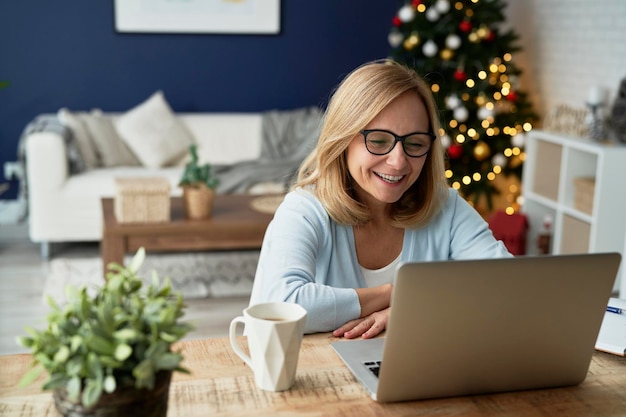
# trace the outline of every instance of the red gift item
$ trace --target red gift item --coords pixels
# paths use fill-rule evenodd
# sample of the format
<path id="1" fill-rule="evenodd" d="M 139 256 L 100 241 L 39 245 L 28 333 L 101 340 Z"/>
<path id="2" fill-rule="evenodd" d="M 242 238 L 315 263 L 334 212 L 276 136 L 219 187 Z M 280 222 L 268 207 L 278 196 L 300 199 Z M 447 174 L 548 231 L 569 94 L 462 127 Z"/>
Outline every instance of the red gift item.
<path id="1" fill-rule="evenodd" d="M 526 241 L 528 226 L 527 217 L 523 214 L 519 213 L 515 213 L 511 215 L 507 214 L 503 211 L 496 211 L 489 217 L 488 224 L 495 238 L 502 241 L 511 254 L 518 256 L 526 254 Z"/>

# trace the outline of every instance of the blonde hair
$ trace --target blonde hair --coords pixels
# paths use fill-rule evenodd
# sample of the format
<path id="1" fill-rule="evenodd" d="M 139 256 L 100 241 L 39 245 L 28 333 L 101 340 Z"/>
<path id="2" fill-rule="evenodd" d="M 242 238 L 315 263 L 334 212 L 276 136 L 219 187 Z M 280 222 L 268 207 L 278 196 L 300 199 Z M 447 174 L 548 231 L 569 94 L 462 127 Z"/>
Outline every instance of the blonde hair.
<path id="1" fill-rule="evenodd" d="M 401 64 L 390 60 L 380 60 L 367 63 L 354 70 L 339 84 L 328 105 L 316 148 L 304 160 L 300 167 L 294 188 L 310 188 L 321 202 L 333 220 L 341 224 L 357 225 L 367 222 L 370 217 L 369 209 L 357 200 L 345 159 L 345 152 L 352 139 L 386 107 L 403 93 L 410 91 L 417 93 L 425 105 L 430 121 L 430 129 L 435 135 L 439 134 L 439 123 L 436 106 L 429 87 L 416 72 Z M 419 227 L 428 223 L 440 210 L 448 195 L 444 169 L 444 151 L 439 140 L 435 140 L 417 180 L 390 209 L 390 224 L 401 227 Z"/>

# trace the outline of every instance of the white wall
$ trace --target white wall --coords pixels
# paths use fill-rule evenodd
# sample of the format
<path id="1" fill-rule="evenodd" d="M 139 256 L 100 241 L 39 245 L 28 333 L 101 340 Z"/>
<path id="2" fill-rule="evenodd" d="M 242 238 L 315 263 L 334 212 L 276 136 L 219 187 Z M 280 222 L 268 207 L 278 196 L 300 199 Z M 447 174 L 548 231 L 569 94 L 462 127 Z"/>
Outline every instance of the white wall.
<path id="1" fill-rule="evenodd" d="M 597 85 L 608 89 L 607 103 L 612 103 L 621 80 L 626 77 L 626 0 L 507 0 L 508 5 L 505 11 L 508 22 L 521 37 L 519 43 L 524 50 L 514 55 L 515 63 L 525 71 L 520 80 L 520 88 L 528 92 L 538 114 L 543 118 L 557 105 L 564 104 L 577 108 L 583 108 L 591 87 Z"/>

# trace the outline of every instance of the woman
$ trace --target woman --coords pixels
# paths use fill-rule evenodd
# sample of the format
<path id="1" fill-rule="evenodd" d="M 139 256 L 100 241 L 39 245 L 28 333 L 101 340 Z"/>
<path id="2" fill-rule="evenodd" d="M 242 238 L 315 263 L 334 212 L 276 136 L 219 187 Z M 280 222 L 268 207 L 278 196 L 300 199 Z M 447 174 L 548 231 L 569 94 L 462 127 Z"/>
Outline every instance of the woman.
<path id="1" fill-rule="evenodd" d="M 308 311 L 306 333 L 332 331 L 335 336 L 371 338 L 385 329 L 389 311 L 394 270 L 400 262 L 511 256 L 501 242 L 495 240 L 486 223 L 471 206 L 447 185 L 444 175 L 444 149 L 436 136 L 439 131 L 436 108 L 429 87 L 414 71 L 392 61 L 376 61 L 359 67 L 344 79 L 330 100 L 316 147 L 301 165 L 296 183 L 277 211 L 265 235 L 251 298 L 251 304 L 269 301 L 297 302 Z"/>

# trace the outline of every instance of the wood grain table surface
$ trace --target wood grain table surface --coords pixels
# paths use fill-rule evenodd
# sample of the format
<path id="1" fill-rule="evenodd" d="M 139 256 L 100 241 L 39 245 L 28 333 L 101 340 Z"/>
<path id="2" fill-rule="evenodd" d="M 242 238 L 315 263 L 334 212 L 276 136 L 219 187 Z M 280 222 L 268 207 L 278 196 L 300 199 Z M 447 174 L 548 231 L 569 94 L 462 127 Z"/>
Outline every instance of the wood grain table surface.
<path id="1" fill-rule="evenodd" d="M 276 393 L 263 391 L 256 387 L 252 372 L 231 349 L 228 338 L 200 339 L 180 342 L 178 346 L 185 354 L 185 366 L 193 372 L 189 375 L 176 373 L 170 389 L 168 417 L 238 416 L 352 416 L 356 417 L 379 416 L 518 416 L 522 417 L 541 416 L 616 416 L 626 416 L 626 358 L 599 352 L 594 353 L 587 378 L 582 384 L 572 387 L 384 404 L 373 402 L 334 352 L 329 343 L 338 340 L 327 333 L 304 336 L 295 384 L 289 391 Z M 26 388 L 18 388 L 17 383 L 29 366 L 30 354 L 0 356 L 0 417 L 56 416 L 51 393 L 40 391 L 40 382 Z M 245 346 L 245 337 L 239 341 Z"/>

